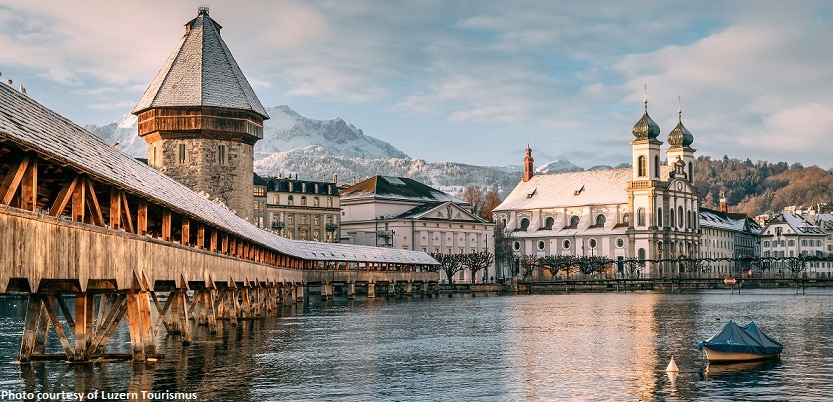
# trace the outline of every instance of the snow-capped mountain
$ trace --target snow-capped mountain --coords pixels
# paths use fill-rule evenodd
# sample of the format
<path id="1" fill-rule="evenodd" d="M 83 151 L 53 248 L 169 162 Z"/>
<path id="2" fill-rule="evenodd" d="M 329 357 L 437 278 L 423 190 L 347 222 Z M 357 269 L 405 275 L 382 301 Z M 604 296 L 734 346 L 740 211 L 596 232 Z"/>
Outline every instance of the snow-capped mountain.
<path id="1" fill-rule="evenodd" d="M 357 182 L 376 175 L 387 175 L 411 178 L 456 195 L 469 185 L 495 189 L 501 194 L 508 194 L 521 178 L 522 166 L 477 166 L 451 162 L 430 162 L 420 159 L 413 159 L 390 144 L 373 137 L 364 135 L 363 131 L 340 118 L 329 120 L 316 120 L 304 117 L 285 105 L 267 109 L 271 119 L 264 121 L 264 138 L 254 146 L 254 170 L 262 176 L 297 175 L 302 179 L 317 180 L 332 180 L 336 175 L 341 183 Z M 102 127 L 89 125 L 85 128 L 126 153 L 137 158 L 145 158 L 147 154 L 147 143 L 137 135 L 137 118 L 129 113 L 110 124 Z M 535 169 L 537 174 L 579 171 L 584 169 L 564 160 L 548 163 Z"/>
<path id="2" fill-rule="evenodd" d="M 544 174 L 552 173 L 571 172 L 576 172 L 583 171 L 584 169 L 566 160 L 556 160 L 540 166 L 535 168 L 535 173 Z"/>
<path id="3" fill-rule="evenodd" d="M 316 146 L 321 155 L 353 157 L 368 159 L 401 158 L 409 158 L 406 154 L 388 143 L 372 137 L 364 135 L 362 130 L 340 118 L 329 120 L 317 120 L 304 117 L 287 106 L 283 105 L 267 109 L 271 119 L 264 121 L 264 138 L 255 144 L 255 160 L 266 157 L 276 152 L 282 152 Z"/>

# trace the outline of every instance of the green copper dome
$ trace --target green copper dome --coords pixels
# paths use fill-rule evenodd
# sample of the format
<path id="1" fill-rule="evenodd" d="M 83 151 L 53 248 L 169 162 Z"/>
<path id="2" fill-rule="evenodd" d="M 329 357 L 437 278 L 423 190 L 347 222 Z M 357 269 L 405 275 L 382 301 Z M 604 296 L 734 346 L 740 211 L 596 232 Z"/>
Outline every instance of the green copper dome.
<path id="1" fill-rule="evenodd" d="M 660 128 L 656 122 L 651 119 L 647 112 L 647 105 L 645 112 L 639 121 L 634 126 L 632 132 L 636 140 L 654 140 L 660 135 Z"/>
<path id="2" fill-rule="evenodd" d="M 677 125 L 669 134 L 667 140 L 669 144 L 673 148 L 678 148 L 683 147 L 688 148 L 693 143 L 694 139 L 692 133 L 685 127 L 681 121 L 681 109 L 678 112 L 680 119 Z"/>

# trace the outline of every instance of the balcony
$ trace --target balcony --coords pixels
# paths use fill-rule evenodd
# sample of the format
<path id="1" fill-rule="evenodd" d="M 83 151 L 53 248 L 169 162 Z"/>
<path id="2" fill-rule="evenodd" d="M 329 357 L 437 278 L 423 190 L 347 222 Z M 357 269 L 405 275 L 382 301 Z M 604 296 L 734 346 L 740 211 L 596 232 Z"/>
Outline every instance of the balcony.
<path id="1" fill-rule="evenodd" d="M 280 222 L 276 221 L 277 222 L 272 222 L 272 229 L 283 229 L 285 226 L 284 222 Z"/>

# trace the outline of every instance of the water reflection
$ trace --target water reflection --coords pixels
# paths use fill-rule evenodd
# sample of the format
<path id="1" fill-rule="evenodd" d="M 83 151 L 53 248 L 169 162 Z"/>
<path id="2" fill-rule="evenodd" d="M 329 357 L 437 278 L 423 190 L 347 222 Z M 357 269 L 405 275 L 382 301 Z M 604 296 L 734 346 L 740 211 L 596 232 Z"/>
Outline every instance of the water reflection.
<path id="1" fill-rule="evenodd" d="M 242 321 L 236 326 L 220 321 L 217 336 L 210 335 L 205 327 L 194 328 L 192 345 L 183 345 L 178 338 L 159 335 L 159 348 L 167 355 L 160 362 L 144 364 L 125 362 L 73 364 L 42 361 L 28 365 L 0 364 L 0 389 L 31 392 L 50 391 L 77 392 L 95 390 L 113 392 L 168 391 L 193 392 L 203 401 L 332 400 L 748 400 L 771 399 L 810 400 L 833 393 L 833 345 L 826 342 L 833 334 L 833 291 L 800 296 L 768 291 L 741 295 L 712 292 L 685 294 L 630 293 L 469 297 L 465 295 L 426 299 L 339 299 L 323 302 L 316 299 L 280 310 L 277 317 Z M 753 319 L 786 345 L 781 360 L 751 364 L 708 367 L 694 345 L 709 336 L 728 319 L 743 321 Z M 13 361 L 19 344 L 22 310 L 9 299 L 0 299 L 0 362 Z M 674 375 L 663 371 L 673 354 L 680 372 Z M 126 348 L 128 337 L 118 337 L 113 349 Z"/>

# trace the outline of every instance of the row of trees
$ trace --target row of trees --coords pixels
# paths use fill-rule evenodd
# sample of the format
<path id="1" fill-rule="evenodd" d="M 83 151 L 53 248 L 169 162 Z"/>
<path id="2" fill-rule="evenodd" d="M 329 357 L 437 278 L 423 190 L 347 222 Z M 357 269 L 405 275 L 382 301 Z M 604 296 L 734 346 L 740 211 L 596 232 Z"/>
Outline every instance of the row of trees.
<path id="1" fill-rule="evenodd" d="M 471 271 L 471 283 L 475 283 L 476 276 L 477 272 L 486 270 L 494 261 L 494 254 L 487 251 L 476 252 L 461 254 L 449 254 L 435 253 L 430 255 L 440 263 L 439 269 L 443 270 L 446 274 L 450 284 L 453 284 L 453 276 L 459 272 L 466 270 Z"/>
<path id="2" fill-rule="evenodd" d="M 679 264 L 683 271 L 689 273 L 704 273 L 711 262 L 733 261 L 740 270 L 752 269 L 766 273 L 775 274 L 777 269 L 780 273 L 787 271 L 793 277 L 798 277 L 806 268 L 808 262 L 827 261 L 833 261 L 833 255 L 823 256 L 777 257 L 747 258 L 704 258 L 700 259 L 684 258 L 646 260 L 634 259 L 613 260 L 605 257 L 593 256 L 572 256 L 560 255 L 538 257 L 530 255 L 523 255 L 517 261 L 518 268 L 523 278 L 527 278 L 531 276 L 535 269 L 540 268 L 555 276 L 562 272 L 569 278 L 571 273 L 588 275 L 593 274 L 603 274 L 621 266 L 622 272 L 630 278 L 639 277 L 640 270 L 645 267 L 646 262 Z"/>

